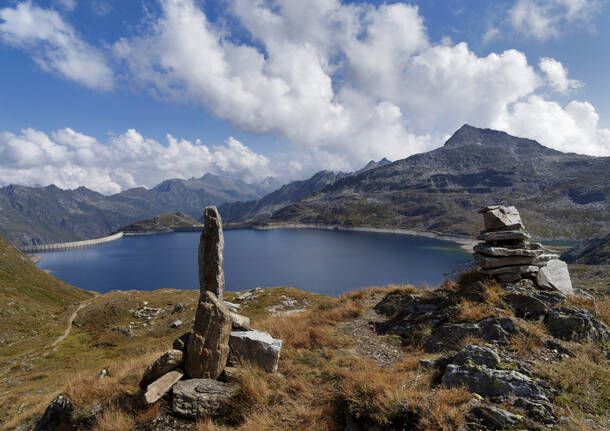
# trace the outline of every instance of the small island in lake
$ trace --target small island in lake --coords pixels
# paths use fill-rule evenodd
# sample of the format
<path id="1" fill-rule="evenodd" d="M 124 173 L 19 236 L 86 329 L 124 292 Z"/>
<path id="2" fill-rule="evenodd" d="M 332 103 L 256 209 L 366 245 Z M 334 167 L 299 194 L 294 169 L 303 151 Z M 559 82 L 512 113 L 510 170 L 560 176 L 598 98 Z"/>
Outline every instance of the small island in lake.
<path id="1" fill-rule="evenodd" d="M 204 227 L 200 222 L 181 212 L 174 213 L 166 213 L 158 215 L 150 219 L 140 221 L 124 226 L 119 229 L 126 235 L 142 235 L 168 233 L 179 231 L 187 231 L 200 230 Z"/>

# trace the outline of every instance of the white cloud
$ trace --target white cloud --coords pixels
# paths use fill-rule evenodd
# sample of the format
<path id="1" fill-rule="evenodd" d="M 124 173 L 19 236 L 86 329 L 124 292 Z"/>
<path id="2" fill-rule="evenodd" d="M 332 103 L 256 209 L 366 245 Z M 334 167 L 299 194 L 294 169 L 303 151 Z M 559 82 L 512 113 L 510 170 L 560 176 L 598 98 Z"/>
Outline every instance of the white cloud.
<path id="1" fill-rule="evenodd" d="M 113 73 L 107 63 L 105 56 L 97 49 L 82 40 L 71 25 L 65 22 L 63 18 L 55 11 L 38 7 L 28 1 L 18 4 L 13 8 L 7 7 L 0 10 L 0 40 L 9 45 L 30 51 L 35 61 L 45 70 L 57 73 L 68 79 L 73 80 L 93 89 L 108 90 L 112 88 L 114 83 Z"/>
<path id="2" fill-rule="evenodd" d="M 514 29 L 525 36 L 544 41 L 550 39 L 559 37 L 566 25 L 590 25 L 591 19 L 601 10 L 599 0 L 517 0 L 514 5 L 509 11 L 509 21 Z"/>
<path id="3" fill-rule="evenodd" d="M 272 174 L 269 160 L 265 157 L 255 153 L 231 136 L 224 144 L 210 148 L 198 140 L 193 142 L 167 135 L 167 145 L 163 145 L 152 139 L 147 139 L 131 128 L 123 134 L 109 139 L 108 143 L 102 144 L 94 138 L 77 132 L 68 127 L 49 134 L 32 129 L 25 129 L 19 134 L 0 132 L 0 182 L 30 185 L 47 185 L 53 183 L 62 188 L 75 188 L 82 185 L 105 194 L 115 193 L 130 187 L 141 186 L 153 186 L 167 178 L 181 178 L 198 177 L 208 172 L 239 177 L 247 181 L 257 182 Z"/>
<path id="4" fill-rule="evenodd" d="M 545 57 L 540 59 L 539 64 L 540 69 L 546 74 L 546 79 L 550 86 L 556 91 L 560 93 L 567 94 L 572 89 L 580 88 L 582 84 L 580 81 L 572 79 L 568 79 L 568 71 L 562 64 L 562 63 L 554 59 Z"/>
<path id="5" fill-rule="evenodd" d="M 535 139 L 545 146 L 565 152 L 573 152 L 601 156 L 610 156 L 610 129 L 598 129 L 599 115 L 591 104 L 587 102 L 572 101 L 563 108 L 559 103 L 545 100 L 539 96 L 532 95 L 527 100 L 514 104 L 510 113 L 503 119 L 496 122 L 495 126 L 503 129 L 515 135 Z"/>

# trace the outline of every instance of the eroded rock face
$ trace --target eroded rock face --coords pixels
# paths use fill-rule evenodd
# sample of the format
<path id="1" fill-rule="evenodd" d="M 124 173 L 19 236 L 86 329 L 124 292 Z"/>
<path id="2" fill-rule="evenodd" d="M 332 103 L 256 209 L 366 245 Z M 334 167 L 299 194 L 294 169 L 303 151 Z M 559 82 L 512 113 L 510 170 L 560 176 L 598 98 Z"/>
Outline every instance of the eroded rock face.
<path id="1" fill-rule="evenodd" d="M 225 367 L 229 351 L 229 337 L 231 330 L 231 319 L 229 311 L 225 307 L 211 291 L 206 291 L 201 297 L 198 306 L 193 330 L 188 339 L 185 366 L 186 373 L 193 378 L 207 378 L 216 379 Z"/>
<path id="2" fill-rule="evenodd" d="M 146 388 L 149 384 L 158 379 L 158 378 L 171 371 L 182 366 L 184 362 L 184 352 L 180 350 L 170 350 L 162 355 L 150 365 L 146 369 L 142 378 L 139 384 L 141 388 Z"/>
<path id="3" fill-rule="evenodd" d="M 205 209 L 204 214 L 204 228 L 201 235 L 199 246 L 199 270 L 200 292 L 202 296 L 205 291 L 211 291 L 222 302 L 225 284 L 223 264 L 224 241 L 221 218 L 216 207 L 210 206 Z"/>
<path id="4" fill-rule="evenodd" d="M 249 331 L 235 331 L 231 332 L 230 341 L 230 346 L 231 356 L 237 361 L 247 361 L 258 365 L 268 372 L 274 372 L 277 370 L 280 354 L 282 344 L 282 340 L 273 338 L 267 333 L 255 330 Z"/>
<path id="5" fill-rule="evenodd" d="M 200 418 L 213 417 L 219 414 L 228 401 L 239 392 L 239 385 L 236 384 L 226 383 L 211 379 L 192 379 L 181 381 L 175 384 L 172 390 L 173 394 L 172 409 L 177 414 L 193 418 Z"/>

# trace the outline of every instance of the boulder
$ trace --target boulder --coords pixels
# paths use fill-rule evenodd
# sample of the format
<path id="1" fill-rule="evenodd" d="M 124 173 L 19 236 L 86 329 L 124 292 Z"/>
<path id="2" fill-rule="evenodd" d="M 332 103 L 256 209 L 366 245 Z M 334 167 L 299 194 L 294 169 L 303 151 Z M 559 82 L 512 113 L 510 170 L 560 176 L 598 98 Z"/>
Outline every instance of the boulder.
<path id="1" fill-rule="evenodd" d="M 506 396 L 512 394 L 520 397 L 541 398 L 546 399 L 541 389 L 532 379 L 521 373 L 511 370 L 498 370 L 480 366 L 469 366 L 448 364 L 442 377 L 442 383 L 449 387 L 466 387 L 469 391 L 474 392 L 484 397 Z"/>
<path id="2" fill-rule="evenodd" d="M 541 268 L 536 277 L 536 282 L 539 287 L 545 289 L 557 290 L 566 295 L 570 295 L 574 292 L 566 263 L 558 259 L 554 259 L 549 261 L 545 266 Z"/>
<path id="3" fill-rule="evenodd" d="M 216 207 L 210 206 L 205 208 L 204 213 L 204 228 L 201 234 L 198 253 L 199 268 L 200 295 L 202 298 L 205 291 L 210 291 L 222 302 L 225 284 L 223 264 L 224 241 L 221 218 Z"/>
<path id="4" fill-rule="evenodd" d="M 170 371 L 171 371 L 182 366 L 184 362 L 184 352 L 180 350 L 170 350 L 162 355 L 145 369 L 144 374 L 139 384 L 141 388 L 145 388 L 151 383 Z"/>
<path id="5" fill-rule="evenodd" d="M 173 395 L 172 406 L 173 413 L 192 418 L 202 418 L 213 417 L 219 414 L 226 405 L 228 401 L 238 393 L 240 387 L 236 384 L 230 383 L 226 383 L 210 379 L 192 379 L 180 381 L 173 386 L 172 391 Z"/>
<path id="6" fill-rule="evenodd" d="M 181 370 L 174 370 L 165 374 L 147 386 L 143 396 L 143 401 L 147 404 L 153 404 L 170 391 L 174 384 L 178 382 L 184 376 L 184 372 Z"/>
<path id="7" fill-rule="evenodd" d="M 548 308 L 544 302 L 537 298 L 531 295 L 522 293 L 509 293 L 503 298 L 504 302 L 512 308 L 516 316 L 521 318 L 537 320 L 548 312 Z"/>
<path id="8" fill-rule="evenodd" d="M 521 219 L 518 210 L 513 206 L 491 206 L 482 209 L 478 212 L 483 214 L 485 226 L 486 229 L 504 228 L 513 225 L 521 225 Z"/>
<path id="9" fill-rule="evenodd" d="M 237 361 L 246 361 L 255 364 L 259 366 L 268 372 L 274 372 L 277 370 L 280 354 L 282 344 L 282 340 L 273 338 L 267 333 L 255 330 L 249 331 L 231 331 L 229 344 L 232 358 Z"/>
<path id="10" fill-rule="evenodd" d="M 521 241 L 528 240 L 531 236 L 527 232 L 519 230 L 511 230 L 509 231 L 482 231 L 477 238 L 479 240 L 488 242 L 509 241 Z"/>
<path id="11" fill-rule="evenodd" d="M 73 409 L 73 405 L 65 395 L 61 394 L 56 396 L 47 407 L 42 417 L 32 431 L 50 431 L 71 430 L 72 428 L 70 424 L 71 416 Z"/>
<path id="12" fill-rule="evenodd" d="M 250 324 L 250 319 L 246 316 L 241 315 L 233 312 L 230 312 L 230 316 L 232 324 L 232 330 L 236 330 L 247 331 L 251 329 Z"/>
<path id="13" fill-rule="evenodd" d="M 499 355 L 492 349 L 488 347 L 477 345 L 469 345 L 465 347 L 452 358 L 450 362 L 457 365 L 465 365 L 472 366 L 476 365 L 483 366 L 490 368 L 496 368 L 501 360 Z"/>
<path id="14" fill-rule="evenodd" d="M 229 352 L 229 336 L 231 332 L 231 320 L 230 313 L 211 291 L 206 291 L 202 296 L 198 305 L 193 331 L 188 339 L 185 363 L 185 371 L 192 378 L 207 378 L 216 379 L 225 367 Z"/>
<path id="15" fill-rule="evenodd" d="M 587 310 L 576 310 L 565 308 L 558 308 L 550 313 L 546 318 L 545 323 L 550 333 L 557 338 L 568 341 L 585 341 L 589 342 L 600 341 L 608 341 L 610 338 L 610 334 L 607 327 L 601 322 L 596 319 Z"/>
<path id="16" fill-rule="evenodd" d="M 424 343 L 424 350 L 428 352 L 439 352 L 459 348 L 462 340 L 468 337 L 480 338 L 489 343 L 506 344 L 510 343 L 511 335 L 516 331 L 516 327 L 511 318 L 488 318 L 476 324 L 465 324 L 445 323 L 434 329 L 432 333 Z"/>
<path id="17" fill-rule="evenodd" d="M 510 397 L 508 400 L 510 404 L 523 410 L 527 416 L 537 422 L 540 422 L 546 424 L 553 424 L 557 422 L 556 418 L 554 416 L 554 411 L 551 404 L 542 400 L 531 401 L 526 398 L 518 397 Z"/>
<path id="18" fill-rule="evenodd" d="M 523 422 L 525 418 L 523 416 L 517 415 L 506 410 L 491 406 L 476 406 L 471 411 L 472 415 L 479 419 L 480 422 L 490 430 L 503 430 Z"/>

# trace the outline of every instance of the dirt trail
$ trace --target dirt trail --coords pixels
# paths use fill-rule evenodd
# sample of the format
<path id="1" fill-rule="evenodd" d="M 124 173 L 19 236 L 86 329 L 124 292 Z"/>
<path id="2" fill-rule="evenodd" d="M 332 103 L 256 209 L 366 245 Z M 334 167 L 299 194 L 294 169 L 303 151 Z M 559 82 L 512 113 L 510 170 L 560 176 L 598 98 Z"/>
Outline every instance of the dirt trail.
<path id="1" fill-rule="evenodd" d="M 68 325 L 66 329 L 63 334 L 56 339 L 51 345 L 50 347 L 54 347 L 56 346 L 66 338 L 69 334 L 72 328 L 73 322 L 75 319 L 79 311 L 87 305 L 88 305 L 89 301 L 85 301 L 81 303 L 78 306 L 70 316 L 69 318 Z"/>

